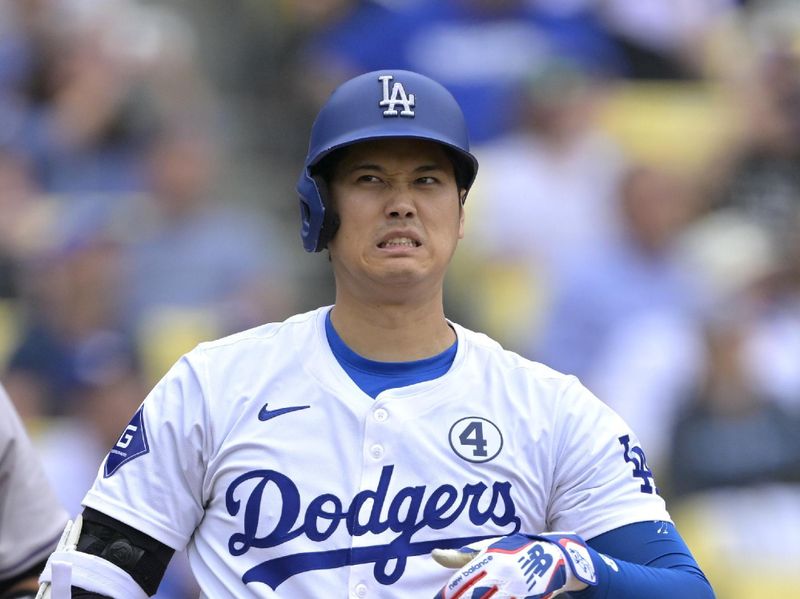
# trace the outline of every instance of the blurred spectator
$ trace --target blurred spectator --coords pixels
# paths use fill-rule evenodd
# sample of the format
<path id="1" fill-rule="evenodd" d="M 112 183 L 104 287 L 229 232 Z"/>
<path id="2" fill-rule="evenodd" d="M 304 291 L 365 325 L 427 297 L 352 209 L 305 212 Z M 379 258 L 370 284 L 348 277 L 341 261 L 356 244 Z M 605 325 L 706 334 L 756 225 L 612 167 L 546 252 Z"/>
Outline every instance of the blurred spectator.
<path id="1" fill-rule="evenodd" d="M 15 152 L 11 148 L 0 145 L 0 216 L 0 289 L 0 300 L 17 298 L 20 294 L 19 283 L 19 263 L 23 258 L 25 247 L 29 243 L 24 237 L 26 230 L 24 223 L 33 217 L 36 200 L 36 189 L 29 166 L 23 156 Z"/>
<path id="2" fill-rule="evenodd" d="M 90 19 L 88 15 L 76 16 L 67 11 L 63 29 L 56 36 L 52 30 L 48 47 L 40 48 L 38 72 L 33 73 L 37 87 L 29 89 L 30 108 L 15 138 L 16 143 L 30 155 L 38 181 L 46 191 L 73 193 L 83 191 L 128 191 L 140 185 L 136 161 L 137 146 L 144 132 L 140 127 L 142 110 L 146 104 L 133 98 L 134 87 L 126 66 L 109 51 L 103 36 L 102 18 Z M 43 14 L 38 17 L 50 26 L 53 14 Z"/>
<path id="3" fill-rule="evenodd" d="M 699 221 L 687 239 L 687 248 L 714 291 L 706 310 L 704 369 L 671 433 L 673 440 L 665 491 L 676 499 L 672 512 L 706 570 L 720 599 L 743 599 L 754 596 L 800 598 L 800 578 L 794 565 L 800 557 L 800 537 L 794 534 L 800 524 L 800 424 L 798 373 L 800 310 L 796 282 L 770 229 L 739 211 L 729 210 L 711 214 Z M 747 568 L 740 568 L 742 550 L 754 557 Z M 777 537 L 787 542 L 774 543 Z"/>
<path id="4" fill-rule="evenodd" d="M 101 461 L 117 441 L 120 433 L 145 396 L 147 387 L 142 379 L 138 357 L 134 348 L 122 345 L 117 337 L 98 335 L 83 350 L 76 376 L 81 387 L 81 401 L 73 404 L 63 417 L 52 420 L 53 424 L 36 437 L 36 445 L 42 457 L 46 472 L 61 502 L 73 517 L 81 512 L 80 503 L 94 479 Z"/>
<path id="5" fill-rule="evenodd" d="M 63 414 L 71 410 L 73 404 L 81 401 L 83 389 L 80 378 L 84 354 L 98 343 L 113 339 L 115 343 L 126 343 L 120 329 L 116 290 L 119 271 L 117 246 L 97 231 L 72 230 L 67 222 L 72 221 L 62 207 L 52 215 L 62 222 L 38 233 L 48 237 L 51 245 L 25 260 L 22 276 L 23 299 L 27 308 L 19 340 L 8 361 L 5 381 L 24 419 Z"/>
<path id="6" fill-rule="evenodd" d="M 637 79 L 660 79 L 693 78 L 702 76 L 703 48 L 706 36 L 718 21 L 732 11 L 737 6 L 737 0 L 638 0 L 634 2 L 627 0 L 604 0 L 595 2 L 600 17 L 623 51 L 627 68 L 626 77 Z"/>
<path id="7" fill-rule="evenodd" d="M 619 186 L 619 200 L 621 227 L 619 234 L 597 245 L 591 253 L 585 252 L 572 257 L 557 275 L 555 298 L 536 353 L 557 369 L 575 374 L 586 379 L 591 378 L 593 367 L 615 327 L 639 313 L 660 308 L 690 314 L 696 300 L 694 284 L 675 254 L 677 237 L 695 213 L 697 201 L 689 184 L 676 175 L 652 166 L 634 165 L 626 175 Z"/>
<path id="8" fill-rule="evenodd" d="M 42 27 L 42 3 L 17 0 L 8 0 L 0 4 L 0 145 L 6 145 L 16 137 L 27 112 L 40 102 L 43 89 L 40 84 L 43 78 L 45 57 L 52 42 L 53 32 Z"/>
<path id="9" fill-rule="evenodd" d="M 567 252 L 582 253 L 616 229 L 618 216 L 613 199 L 625 162 L 619 147 L 597 127 L 598 110 L 603 101 L 603 84 L 569 61 L 554 59 L 530 74 L 523 99 L 523 109 L 514 132 L 475 149 L 481 160 L 483 182 L 475 193 L 481 209 L 480 226 L 473 232 L 488 249 L 512 258 L 524 255 L 548 268 L 556 265 Z"/>
<path id="10" fill-rule="evenodd" d="M 161 7 L 151 7 L 129 0 L 114 0 L 103 3 L 67 2 L 14 3 L 18 37 L 24 41 L 21 60 L 26 66 L 25 72 L 14 81 L 18 88 L 11 96 L 16 102 L 16 110 L 8 111 L 7 139 L 29 157 L 37 180 L 45 191 L 61 194 L 100 192 L 117 193 L 142 189 L 142 175 L 139 160 L 141 149 L 159 121 L 195 116 L 204 99 L 192 61 L 190 36 L 180 20 Z"/>
<path id="11" fill-rule="evenodd" d="M 749 375 L 745 351 L 747 337 L 753 324 L 747 306 L 730 306 L 717 311 L 707 326 L 707 369 L 702 386 L 675 426 L 673 449 L 670 461 L 670 491 L 677 497 L 713 488 L 750 486 L 766 483 L 800 483 L 800 413 L 792 414 L 764 395 Z"/>
<path id="12" fill-rule="evenodd" d="M 674 436 L 670 462 L 672 492 L 680 496 L 723 486 L 748 486 L 766 482 L 800 482 L 800 404 L 797 400 L 799 386 L 776 384 L 772 381 L 774 372 L 791 372 L 788 381 L 796 380 L 798 345 L 789 333 L 800 324 L 800 303 L 794 287 L 787 284 L 787 270 L 768 227 L 750 220 L 745 211 L 729 209 L 712 213 L 697 221 L 684 236 L 683 249 L 687 261 L 702 274 L 708 291 L 703 312 L 703 357 L 695 386 L 690 390 L 681 417 L 672 427 Z"/>
<path id="13" fill-rule="evenodd" d="M 202 60 L 203 71 L 213 81 L 215 95 L 225 99 L 214 130 L 214 141 L 224 161 L 215 185 L 232 203 L 256 206 L 285 234 L 284 259 L 291 264 L 292 277 L 304 290 L 292 300 L 302 309 L 333 300 L 333 283 L 327 262 L 322 255 L 316 260 L 294 259 L 303 253 L 302 246 L 294 241 L 299 237 L 298 203 L 293 201 L 298 166 L 307 152 L 307 130 L 318 108 L 319 99 L 310 92 L 311 87 L 318 93 L 317 81 L 300 67 L 299 51 L 308 41 L 351 10 L 354 0 L 281 0 L 277 2 L 238 2 L 234 11 L 229 4 L 208 0 L 197 0 L 190 5 L 182 4 L 197 31 L 198 55 Z"/>
<path id="14" fill-rule="evenodd" d="M 756 324 L 745 349 L 748 374 L 761 394 L 795 416 L 800 416 L 800 328 L 800 208 L 789 221 L 794 223 L 794 233 L 788 237 L 782 237 L 779 243 L 781 259 L 780 267 L 767 282 L 767 286 Z M 800 425 L 795 432 L 800 438 Z"/>
<path id="15" fill-rule="evenodd" d="M 116 248 L 101 230 L 109 195 L 96 193 L 140 188 L 136 151 L 140 130 L 128 116 L 135 112 L 130 93 L 140 82 L 137 63 L 127 55 L 136 45 L 118 46 L 119 27 L 109 28 L 111 16 L 136 29 L 142 22 L 132 3 L 121 0 L 104 6 L 70 2 L 4 2 L 5 27 L 13 34 L 19 67 L 3 91 L 12 110 L 3 113 L 3 152 L 0 171 L 3 217 L 0 227 L 0 254 L 7 258 L 5 285 L 19 304 L 12 348 L 5 376 L 25 418 L 65 413 L 73 402 L 79 402 L 81 390 L 77 372 L 81 354 L 97 335 L 118 335 L 119 326 L 116 291 Z M 52 192 L 70 192 L 69 202 Z"/>
<path id="16" fill-rule="evenodd" d="M 479 263 L 487 279 L 483 294 L 468 294 L 473 311 L 486 312 L 494 304 L 502 316 L 487 324 L 490 331 L 513 347 L 522 348 L 535 331 L 541 311 L 551 291 L 554 276 L 566 258 L 590 253 L 617 228 L 618 214 L 614 200 L 624 161 L 620 148 L 598 128 L 598 112 L 603 103 L 604 85 L 574 62 L 553 58 L 529 74 L 521 104 L 523 108 L 515 131 L 474 149 L 481 163 L 481 176 L 469 199 L 467 217 L 468 255 L 456 257 L 456 263 L 472 274 Z M 507 280 L 510 288 L 504 292 L 500 276 Z M 523 305 L 513 298 L 529 298 L 528 305 Z"/>
<path id="17" fill-rule="evenodd" d="M 800 54 L 796 41 L 778 36 L 758 59 L 743 92 L 737 95 L 744 104 L 742 108 L 744 127 L 743 138 L 731 151 L 727 157 L 728 163 L 719 194 L 718 204 L 722 207 L 733 207 L 741 209 L 753 220 L 767 226 L 779 245 L 786 246 L 790 243 L 796 227 L 795 216 L 800 210 Z M 800 35 L 800 10 L 797 14 L 798 35 Z"/>
<path id="18" fill-rule="evenodd" d="M 276 2 L 239 2 L 233 11 L 229 4 L 210 0 L 195 0 L 189 13 L 198 32 L 198 55 L 202 58 L 203 70 L 213 80 L 215 92 L 224 97 L 225 109 L 220 121 L 225 127 L 225 150 L 230 158 L 227 169 L 236 169 L 225 182 L 231 189 L 244 186 L 275 213 L 290 218 L 293 225 L 296 221 L 296 206 L 286 201 L 285 194 L 293 189 L 296 178 L 296 165 L 301 163 L 307 149 L 307 130 L 318 108 L 318 98 L 310 97 L 311 77 L 298 66 L 298 54 L 308 38 L 319 35 L 351 9 L 356 0 L 280 0 Z"/>
<path id="19" fill-rule="evenodd" d="M 619 194 L 621 228 L 618 235 L 565 263 L 556 277 L 553 302 L 546 314 L 541 335 L 535 340 L 531 355 L 561 371 L 577 375 L 597 395 L 618 411 L 636 431 L 648 452 L 652 466 L 660 463 L 668 446 L 666 431 L 695 375 L 696 349 L 696 313 L 701 298 L 699 283 L 682 260 L 678 250 L 679 236 L 698 211 L 698 198 L 691 184 L 679 175 L 654 166 L 638 165 L 630 169 L 621 183 Z"/>
<path id="20" fill-rule="evenodd" d="M 121 302 L 126 329 L 143 342 L 145 351 L 167 343 L 170 335 L 175 336 L 171 344 L 177 354 L 163 357 L 173 359 L 197 342 L 277 318 L 284 314 L 293 292 L 289 279 L 289 260 L 282 232 L 268 217 L 219 197 L 216 187 L 219 157 L 210 135 L 197 129 L 164 130 L 155 141 L 147 156 L 149 193 L 143 197 L 135 197 L 115 214 L 119 235 L 123 240 Z M 186 339 L 187 347 L 181 347 L 179 330 L 197 316 L 195 339 Z"/>
<path id="21" fill-rule="evenodd" d="M 739 354 L 750 393 L 776 404 L 787 411 L 800 414 L 800 371 L 797 358 L 800 353 L 800 275 L 797 231 L 787 247 L 786 239 L 779 239 L 765 223 L 752 219 L 746 211 L 738 209 L 726 209 L 712 212 L 696 223 L 685 236 L 682 244 L 686 260 L 702 273 L 708 294 L 707 311 L 736 302 L 747 302 L 747 310 L 742 311 L 747 321 Z M 792 221 L 800 224 L 800 212 Z"/>
<path id="22" fill-rule="evenodd" d="M 619 69 L 615 49 L 590 12 L 553 13 L 521 0 L 443 0 L 439 2 L 412 2 L 389 8 L 371 1 L 353 2 L 351 11 L 318 35 L 306 50 L 304 75 L 324 96 L 336 84 L 354 74 L 387 67 L 408 69 L 432 76 L 447 86 L 463 107 L 473 142 L 481 143 L 507 132 L 517 124 L 520 107 L 517 102 L 519 87 L 530 72 L 554 55 L 569 59 L 592 71 L 611 72 Z"/>
<path id="23" fill-rule="evenodd" d="M 19 81 L 25 77 L 25 73 L 28 67 L 28 61 L 25 32 L 21 22 L 19 2 L 12 2 L 8 1 L 0 4 L 0 98 L 3 98 L 19 85 Z"/>

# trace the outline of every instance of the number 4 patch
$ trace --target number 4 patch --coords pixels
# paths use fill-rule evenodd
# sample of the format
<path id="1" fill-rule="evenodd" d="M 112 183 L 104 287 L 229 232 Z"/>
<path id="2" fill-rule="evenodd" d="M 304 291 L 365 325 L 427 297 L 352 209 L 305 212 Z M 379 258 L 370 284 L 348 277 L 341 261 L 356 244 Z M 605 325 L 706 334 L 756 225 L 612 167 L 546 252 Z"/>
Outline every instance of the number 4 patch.
<path id="1" fill-rule="evenodd" d="M 474 463 L 478 463 L 490 461 L 499 454 L 503 444 L 502 434 L 497 426 L 493 422 L 481 417 L 473 416 L 460 419 L 450 429 L 449 438 L 451 447 L 456 454 L 463 459 Z"/>
<path id="2" fill-rule="evenodd" d="M 625 461 L 633 465 L 633 477 L 642 479 L 643 483 L 640 488 L 642 493 L 658 494 L 658 490 L 655 486 L 654 475 L 647 464 L 646 457 L 643 449 L 639 446 L 631 446 L 629 435 L 624 435 L 618 439 L 624 450 L 623 456 Z"/>

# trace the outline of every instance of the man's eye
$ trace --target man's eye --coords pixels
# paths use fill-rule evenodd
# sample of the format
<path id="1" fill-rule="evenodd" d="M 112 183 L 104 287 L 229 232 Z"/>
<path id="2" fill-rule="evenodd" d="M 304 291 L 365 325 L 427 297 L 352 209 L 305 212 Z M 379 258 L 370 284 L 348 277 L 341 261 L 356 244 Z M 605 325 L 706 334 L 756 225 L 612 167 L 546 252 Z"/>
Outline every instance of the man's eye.
<path id="1" fill-rule="evenodd" d="M 438 183 L 438 179 L 432 176 L 425 176 L 417 179 L 417 182 L 424 185 L 430 185 Z"/>
<path id="2" fill-rule="evenodd" d="M 358 182 L 373 183 L 380 182 L 380 179 L 374 175 L 364 174 L 365 175 L 360 175 L 357 179 Z"/>

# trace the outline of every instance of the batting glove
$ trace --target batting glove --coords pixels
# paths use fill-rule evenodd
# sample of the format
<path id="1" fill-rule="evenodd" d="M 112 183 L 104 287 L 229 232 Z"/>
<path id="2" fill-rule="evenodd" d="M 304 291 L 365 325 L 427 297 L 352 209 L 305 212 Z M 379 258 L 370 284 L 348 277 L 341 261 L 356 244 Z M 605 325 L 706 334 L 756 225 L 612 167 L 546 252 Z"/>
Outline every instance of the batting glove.
<path id="1" fill-rule="evenodd" d="M 597 584 L 597 578 L 591 556 L 583 540 L 577 535 L 570 533 L 548 533 L 536 536 L 518 533 L 508 536 L 489 540 L 456 549 L 436 549 L 431 553 L 435 561 L 446 567 L 459 569 L 433 599 L 549 599 L 566 592 L 582 590 Z"/>

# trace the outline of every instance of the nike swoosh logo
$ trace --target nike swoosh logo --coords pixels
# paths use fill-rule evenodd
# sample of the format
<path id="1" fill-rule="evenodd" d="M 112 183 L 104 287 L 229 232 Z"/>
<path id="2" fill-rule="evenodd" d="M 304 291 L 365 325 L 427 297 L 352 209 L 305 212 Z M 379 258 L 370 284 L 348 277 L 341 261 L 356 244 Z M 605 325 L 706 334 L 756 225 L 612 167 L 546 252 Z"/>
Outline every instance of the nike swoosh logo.
<path id="1" fill-rule="evenodd" d="M 258 415 L 259 421 L 266 421 L 275 417 L 288 413 L 309 408 L 309 405 L 288 407 L 271 410 L 268 409 L 268 402 L 260 410 Z"/>

